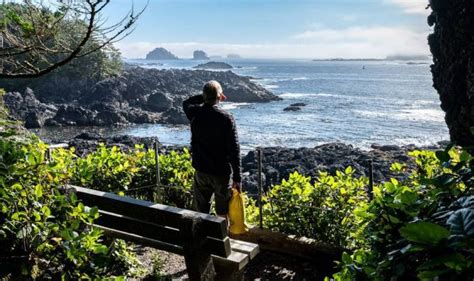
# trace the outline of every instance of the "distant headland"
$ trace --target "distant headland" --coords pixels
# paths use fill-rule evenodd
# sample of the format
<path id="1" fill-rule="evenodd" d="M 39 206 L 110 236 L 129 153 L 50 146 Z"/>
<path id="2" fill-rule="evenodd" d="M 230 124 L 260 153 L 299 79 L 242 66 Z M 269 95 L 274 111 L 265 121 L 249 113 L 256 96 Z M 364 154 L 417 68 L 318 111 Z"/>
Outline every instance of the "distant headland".
<path id="1" fill-rule="evenodd" d="M 387 56 L 387 57 L 383 59 L 377 58 L 337 58 L 317 59 L 313 59 L 313 61 L 366 61 L 417 61 L 426 61 L 431 59 L 431 57 L 423 55 L 393 55 L 391 56 Z"/>

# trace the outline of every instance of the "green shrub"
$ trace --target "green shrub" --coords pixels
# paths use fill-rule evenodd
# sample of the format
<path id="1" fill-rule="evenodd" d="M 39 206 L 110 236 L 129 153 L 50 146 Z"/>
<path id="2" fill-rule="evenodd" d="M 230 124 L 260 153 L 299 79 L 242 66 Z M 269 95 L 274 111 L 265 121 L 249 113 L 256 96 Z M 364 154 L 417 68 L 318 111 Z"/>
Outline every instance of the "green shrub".
<path id="1" fill-rule="evenodd" d="M 69 182 L 72 175 L 73 157 L 72 151 L 59 150 L 51 162 L 47 162 L 45 156 L 47 145 L 35 140 L 28 146 L 0 139 L 0 245 L 0 264 L 1 276 L 14 279 L 30 277 L 34 279 L 57 279 L 61 278 L 72 279 L 89 278 L 128 274 L 132 267 L 117 268 L 118 261 L 117 257 L 123 257 L 126 252 L 123 248 L 113 246 L 118 242 L 104 243 L 101 231 L 90 226 L 98 216 L 98 210 L 94 208 L 87 208 L 77 200 L 74 194 L 67 195 L 59 188 Z"/>
<path id="2" fill-rule="evenodd" d="M 273 186 L 267 196 L 263 198 L 263 206 L 264 226 L 276 231 L 313 238 L 343 247 L 355 247 L 353 238 L 361 220 L 353 213 L 357 206 L 366 206 L 368 200 L 365 189 L 368 181 L 366 177 L 353 178 L 353 168 L 349 167 L 343 172 L 337 171 L 335 177 L 322 171 L 313 184 L 311 178 L 303 176 L 295 172 L 290 175 L 288 180 L 283 180 L 281 184 Z M 258 218 L 259 210 L 252 199 L 246 211 L 248 222 L 255 223 Z"/>
<path id="3" fill-rule="evenodd" d="M 193 180 L 194 170 L 191 164 L 191 157 L 189 152 L 186 148 L 181 151 L 171 151 L 166 154 L 160 154 L 159 158 L 161 181 L 162 186 L 157 188 L 152 186 L 156 184 L 156 163 L 154 150 L 145 150 L 143 145 L 137 145 L 133 151 L 126 152 L 122 151 L 117 147 L 107 147 L 101 143 L 97 149 L 83 158 L 78 158 L 73 154 L 75 149 L 67 150 L 60 149 L 53 153 L 53 158 L 63 159 L 68 158 L 72 158 L 72 165 L 68 170 L 72 178 L 71 183 L 77 185 L 83 186 L 98 190 L 123 194 L 130 194 L 126 191 L 149 186 L 149 190 L 153 189 L 160 197 L 157 201 L 167 204 L 183 208 L 191 208 L 191 196 L 190 192 Z M 150 196 L 148 191 L 145 189 L 138 193 L 140 199 L 155 200 L 154 196 Z"/>
<path id="4" fill-rule="evenodd" d="M 465 151 L 461 152 L 448 146 L 447 150 L 435 152 L 425 151 L 416 151 L 411 153 L 418 166 L 407 180 L 401 183 L 394 180 L 374 188 L 374 200 L 367 206 L 358 209 L 356 214 L 362 221 L 359 240 L 363 246 L 356 250 L 351 254 L 346 253 L 342 256 L 341 271 L 333 276 L 335 280 L 431 280 L 435 278 L 442 280 L 472 280 L 474 276 L 474 198 L 473 193 L 474 179 L 472 170 L 474 166 L 473 157 Z M 401 170 L 401 164 L 394 164 L 392 170 Z"/>

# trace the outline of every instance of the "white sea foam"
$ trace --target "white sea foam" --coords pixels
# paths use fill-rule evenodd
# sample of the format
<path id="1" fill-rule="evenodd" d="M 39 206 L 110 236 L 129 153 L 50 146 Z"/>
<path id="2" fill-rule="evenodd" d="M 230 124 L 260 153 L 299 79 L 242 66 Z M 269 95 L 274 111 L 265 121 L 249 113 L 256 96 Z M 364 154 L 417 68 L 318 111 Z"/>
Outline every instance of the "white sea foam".
<path id="1" fill-rule="evenodd" d="M 280 87 L 278 85 L 274 85 L 270 84 L 271 85 L 264 85 L 264 88 L 269 89 L 276 89 Z"/>
<path id="2" fill-rule="evenodd" d="M 306 77 L 298 77 L 297 78 L 293 78 L 290 80 L 294 81 L 307 80 L 310 78 Z"/>
<path id="3" fill-rule="evenodd" d="M 228 102 L 223 102 L 222 104 L 221 102 L 221 107 L 225 110 L 229 110 L 238 108 L 242 106 L 248 105 L 250 103 L 244 103 Z"/>
<path id="4" fill-rule="evenodd" d="M 444 112 L 439 109 L 408 109 L 395 114 L 394 117 L 400 120 L 425 121 L 434 122 L 444 122 Z"/>
<path id="5" fill-rule="evenodd" d="M 279 97 L 281 97 L 285 99 L 298 99 L 308 97 L 340 97 L 339 95 L 324 93 L 284 93 L 279 95 Z"/>
<path id="6" fill-rule="evenodd" d="M 353 110 L 353 112 L 361 116 L 373 118 L 383 118 L 401 120 L 419 121 L 438 122 L 444 122 L 444 112 L 439 109 L 405 109 L 407 110 L 402 110 L 398 112 L 389 112 L 371 111 L 357 110 Z"/>

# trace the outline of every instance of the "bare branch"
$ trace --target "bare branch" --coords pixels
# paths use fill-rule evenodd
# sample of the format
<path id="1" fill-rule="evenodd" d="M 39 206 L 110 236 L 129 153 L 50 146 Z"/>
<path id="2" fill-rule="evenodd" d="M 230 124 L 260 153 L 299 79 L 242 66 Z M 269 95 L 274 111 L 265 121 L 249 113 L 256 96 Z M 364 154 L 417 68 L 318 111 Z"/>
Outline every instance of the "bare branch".
<path id="1" fill-rule="evenodd" d="M 129 35 L 134 29 L 135 24 L 149 4 L 149 0 L 143 8 L 136 14 L 134 4 L 125 16 L 119 21 L 110 25 L 106 25 L 106 21 L 102 20 L 101 12 L 110 4 L 111 0 L 86 0 L 82 1 L 70 0 L 64 0 L 48 1 L 48 6 L 42 1 L 29 0 L 19 3 L 14 2 L 0 5 L 0 35 L 3 39 L 4 45 L 0 47 L 0 78 L 34 78 L 48 73 L 68 63 L 76 58 L 87 56 Z"/>

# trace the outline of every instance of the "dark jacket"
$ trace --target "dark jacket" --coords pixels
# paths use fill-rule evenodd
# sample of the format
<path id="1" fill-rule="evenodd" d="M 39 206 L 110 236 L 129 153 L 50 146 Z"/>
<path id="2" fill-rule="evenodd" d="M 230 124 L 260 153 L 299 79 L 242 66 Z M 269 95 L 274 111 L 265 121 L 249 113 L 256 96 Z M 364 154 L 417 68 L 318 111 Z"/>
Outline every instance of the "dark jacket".
<path id="1" fill-rule="evenodd" d="M 241 182 L 240 150 L 235 122 L 232 115 L 219 108 L 215 105 L 203 104 L 203 95 L 198 95 L 189 98 L 183 102 L 183 108 L 185 113 L 191 124 L 191 141 L 192 163 L 194 168 L 201 172 L 216 175 L 232 175 L 233 180 L 237 182 Z"/>

